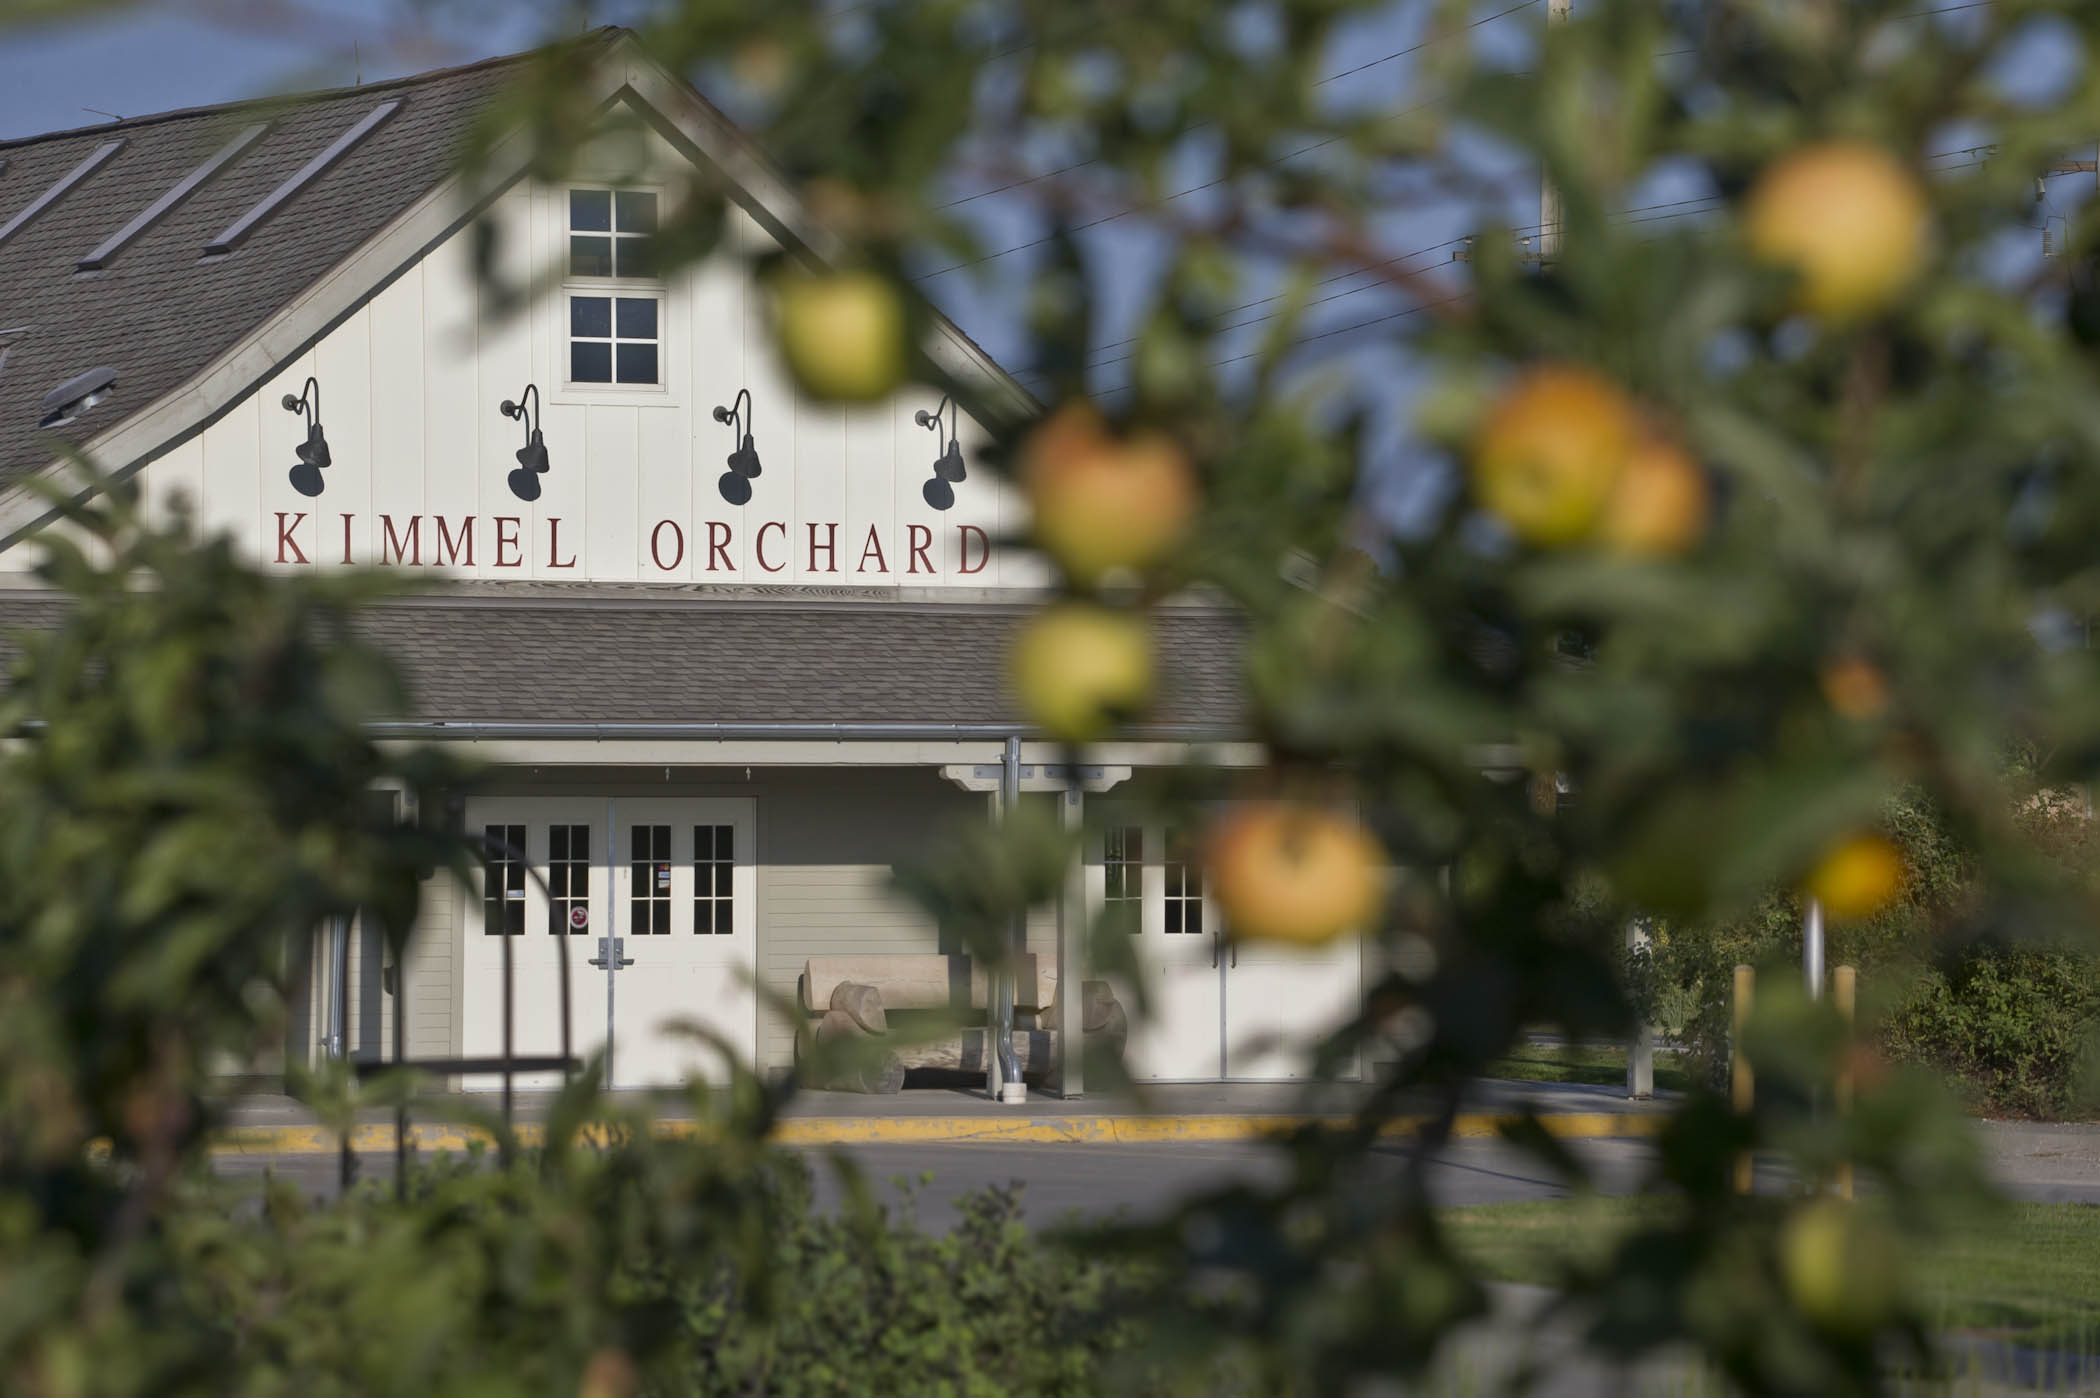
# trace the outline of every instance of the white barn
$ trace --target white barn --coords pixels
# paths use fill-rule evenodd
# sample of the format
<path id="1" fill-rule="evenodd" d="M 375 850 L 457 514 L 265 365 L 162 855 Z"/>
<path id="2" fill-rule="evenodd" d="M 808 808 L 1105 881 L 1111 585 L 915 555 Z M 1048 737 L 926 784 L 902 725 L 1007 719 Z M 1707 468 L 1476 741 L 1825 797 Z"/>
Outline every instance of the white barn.
<path id="1" fill-rule="evenodd" d="M 178 500 L 263 566 L 286 571 L 382 563 L 434 575 L 430 591 L 381 608 L 370 624 L 410 674 L 417 703 L 386 736 L 455 742 L 497 766 L 493 785 L 456 803 L 455 819 L 520 846 L 551 890 L 498 861 L 479 890 L 432 882 L 406 966 L 384 967 L 377 937 L 326 928 L 286 1054 L 386 1056 L 396 1028 L 414 1058 L 484 1055 L 497 1047 L 499 933 L 517 950 L 520 1051 L 553 1049 L 554 936 L 569 937 L 579 1046 L 613 1040 L 615 1085 L 660 1084 L 699 1064 L 693 1046 L 656 1028 L 669 1015 L 703 1018 L 767 1070 L 792 1062 L 792 1029 L 764 1015 L 747 977 L 788 996 L 811 955 L 943 949 L 939 928 L 888 890 L 889 870 L 953 817 L 978 812 L 1013 736 L 1027 799 L 1059 800 L 1058 750 L 1031 738 L 1001 680 L 1004 646 L 1046 572 L 1009 540 L 1026 530 L 1020 501 L 983 471 L 929 491 L 944 429 L 923 425 L 942 395 L 914 388 L 877 407 L 842 410 L 799 400 L 777 363 L 743 255 L 772 246 L 823 253 L 791 190 L 723 116 L 615 30 L 594 38 L 601 95 L 646 117 L 646 151 L 622 147 L 560 187 L 525 178 L 519 151 L 499 145 L 492 193 L 472 198 L 452 166 L 463 133 L 502 88 L 514 59 L 281 101 L 170 113 L 0 145 L 0 628 L 48 625 L 61 605 L 28 573 L 43 509 L 22 483 L 60 469 L 42 423 L 83 394 L 79 375 L 113 370 L 99 400 L 56 427 L 166 510 Z M 1165 693 L 1147 723 L 1093 754 L 1086 799 L 1106 824 L 1084 871 L 1091 899 L 1135 899 L 1161 1019 L 1132 1040 L 1129 1062 L 1142 1078 L 1294 1077 L 1303 1059 L 1274 1040 L 1329 1024 L 1362 986 L 1356 947 L 1313 960 L 1230 952 L 1193 870 L 1169 860 L 1173 832 L 1115 821 L 1116 797 L 1197 745 L 1236 762 L 1238 624 L 1218 607 L 1194 601 L 1158 612 Z M 731 245 L 711 261 L 662 281 L 632 256 L 660 213 L 697 174 L 732 191 Z M 988 424 L 1028 416 L 1037 405 L 956 329 L 937 323 L 927 350 L 969 390 L 948 420 L 968 452 Z M 475 221 L 487 220 L 507 279 L 541 289 L 513 313 L 474 276 Z M 1030 949 L 1065 969 L 1079 956 L 1076 907 L 1030 925 Z M 589 964 L 605 935 L 623 936 L 626 966 Z M 329 450 L 325 467 L 296 455 L 317 419 Z M 531 425 L 546 449 L 544 472 L 520 466 Z M 757 474 L 725 469 L 748 431 Z"/>

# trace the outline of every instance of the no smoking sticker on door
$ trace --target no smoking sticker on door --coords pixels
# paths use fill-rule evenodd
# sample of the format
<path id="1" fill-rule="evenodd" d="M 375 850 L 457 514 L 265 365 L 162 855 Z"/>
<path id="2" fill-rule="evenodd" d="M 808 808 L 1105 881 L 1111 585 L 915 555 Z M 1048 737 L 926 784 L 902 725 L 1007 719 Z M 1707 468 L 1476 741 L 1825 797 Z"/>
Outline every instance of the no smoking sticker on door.
<path id="1" fill-rule="evenodd" d="M 586 928 L 588 924 L 589 916 L 587 907 L 579 905 L 571 908 L 569 915 L 569 922 L 572 929 L 580 931 Z"/>

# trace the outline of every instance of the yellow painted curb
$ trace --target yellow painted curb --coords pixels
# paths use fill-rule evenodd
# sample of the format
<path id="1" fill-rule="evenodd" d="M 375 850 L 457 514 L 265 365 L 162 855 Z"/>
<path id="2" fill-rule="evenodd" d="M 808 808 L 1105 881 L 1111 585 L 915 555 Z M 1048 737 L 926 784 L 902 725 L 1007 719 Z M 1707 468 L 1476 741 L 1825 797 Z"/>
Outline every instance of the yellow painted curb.
<path id="1" fill-rule="evenodd" d="M 787 1117 L 772 1132 L 776 1143 L 799 1146 L 949 1143 L 1114 1144 L 1251 1141 L 1278 1135 L 1309 1123 L 1342 1129 L 1352 1120 L 1343 1116 L 1310 1117 L 1267 1114 L 1151 1115 L 844 1117 Z M 214 1154 L 232 1156 L 330 1156 L 340 1148 L 336 1134 L 318 1125 L 239 1127 L 220 1133 L 211 1146 Z M 1665 1119 L 1660 1113 L 1565 1113 L 1539 1117 L 1549 1133 L 1564 1140 L 1651 1136 Z M 495 1138 L 480 1128 L 446 1124 L 410 1124 L 410 1147 L 425 1153 L 460 1153 L 493 1146 Z M 1458 1139 L 1494 1137 L 1514 1116 L 1469 1113 L 1456 1119 L 1451 1133 Z M 355 1128 L 349 1144 L 359 1153 L 393 1151 L 395 1143 L 392 1123 L 366 1123 Z M 661 1139 L 699 1139 L 713 1131 L 709 1123 L 667 1118 L 654 1123 L 653 1133 Z M 1382 1126 L 1384 1136 L 1411 1136 L 1425 1124 L 1424 1118 L 1395 1118 Z M 519 1123 L 514 1130 L 521 1146 L 536 1146 L 545 1139 L 539 1123 Z"/>

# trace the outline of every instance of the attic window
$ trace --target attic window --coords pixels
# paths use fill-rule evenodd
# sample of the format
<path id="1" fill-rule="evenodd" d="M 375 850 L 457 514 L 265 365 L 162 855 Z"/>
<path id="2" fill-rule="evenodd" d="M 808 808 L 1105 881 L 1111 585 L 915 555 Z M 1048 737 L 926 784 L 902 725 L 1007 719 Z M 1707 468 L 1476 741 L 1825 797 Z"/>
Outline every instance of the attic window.
<path id="1" fill-rule="evenodd" d="M 569 273 L 575 277 L 645 278 L 654 276 L 649 257 L 649 244 L 657 230 L 658 194 L 640 190 L 574 189 L 569 192 Z"/>

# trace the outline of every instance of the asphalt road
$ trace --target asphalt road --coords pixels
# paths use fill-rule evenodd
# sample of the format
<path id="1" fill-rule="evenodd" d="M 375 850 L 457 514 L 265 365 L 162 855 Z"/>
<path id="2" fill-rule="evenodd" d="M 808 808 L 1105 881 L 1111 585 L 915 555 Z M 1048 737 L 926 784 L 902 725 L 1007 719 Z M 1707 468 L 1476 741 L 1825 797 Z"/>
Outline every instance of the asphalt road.
<path id="1" fill-rule="evenodd" d="M 1121 1214 L 1134 1219 L 1156 1216 L 1190 1194 L 1240 1181 L 1274 1180 L 1282 1173 L 1277 1151 L 1259 1143 L 1205 1143 L 1115 1145 L 946 1143 L 806 1149 L 816 1173 L 819 1200 L 828 1205 L 840 1198 L 841 1184 L 830 1157 L 843 1155 L 895 1208 L 911 1207 L 923 1225 L 944 1229 L 956 1221 L 956 1198 L 969 1192 L 1020 1183 L 1025 1218 L 1038 1227 L 1074 1218 L 1096 1220 Z M 1561 1183 L 1535 1161 L 1497 1142 L 1467 1141 L 1450 1146 L 1432 1169 L 1431 1186 L 1440 1203 L 1457 1205 L 1549 1198 L 1565 1192 Z M 335 1193 L 338 1164 L 333 1157 L 290 1156 L 277 1158 L 221 1157 L 218 1170 L 228 1177 L 256 1177 L 271 1169 L 318 1197 Z M 1609 1192 L 1628 1192 L 1638 1179 L 1644 1148 L 1635 1141 L 1573 1142 Z M 1373 1178 L 1398 1175 L 1405 1165 L 1404 1148 L 1383 1148 L 1373 1166 Z M 361 1161 L 362 1179 L 390 1178 L 392 1157 L 378 1154 Z"/>
<path id="2" fill-rule="evenodd" d="M 1275 1149 L 1260 1143 L 1189 1142 L 1111 1145 L 940 1142 L 804 1150 L 817 1169 L 819 1198 L 829 1204 L 840 1196 L 837 1175 L 827 1162 L 836 1153 L 851 1160 L 884 1197 L 903 1207 L 907 1196 L 889 1182 L 910 1181 L 910 1201 L 922 1224 L 943 1229 L 953 1223 L 957 1196 L 990 1187 L 1021 1183 L 1025 1217 L 1038 1227 L 1071 1218 L 1100 1219 L 1123 1213 L 1138 1220 L 1159 1214 L 1188 1194 L 1238 1181 L 1274 1180 L 1282 1168 Z M 1979 1128 L 1994 1177 L 2011 1196 L 2038 1201 L 2100 1203 L 2100 1127 L 1983 1126 Z M 1566 1193 L 1564 1184 L 1538 1161 L 1496 1141 L 1467 1140 L 1449 1145 L 1430 1168 L 1430 1187 L 1439 1204 L 1453 1206 L 1544 1199 Z M 1605 1139 L 1568 1142 L 1606 1193 L 1629 1192 L 1638 1185 L 1648 1148 L 1642 1141 Z M 318 1197 L 334 1194 L 338 1167 L 334 1157 L 290 1156 L 274 1158 L 226 1156 L 218 1162 L 222 1175 L 253 1178 L 270 1168 Z M 1397 1142 L 1380 1150 L 1371 1167 L 1372 1182 L 1403 1170 L 1408 1147 Z M 360 1167 L 367 1180 L 390 1177 L 391 1155 L 366 1156 Z"/>

